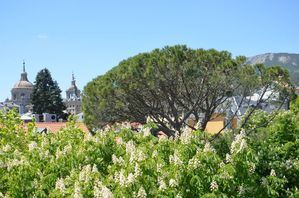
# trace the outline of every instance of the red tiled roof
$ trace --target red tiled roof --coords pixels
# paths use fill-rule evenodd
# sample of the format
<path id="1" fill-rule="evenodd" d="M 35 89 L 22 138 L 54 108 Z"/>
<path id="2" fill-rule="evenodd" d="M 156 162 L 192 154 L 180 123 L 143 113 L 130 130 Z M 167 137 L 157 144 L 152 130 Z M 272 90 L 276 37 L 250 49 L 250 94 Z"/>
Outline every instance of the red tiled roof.
<path id="1" fill-rule="evenodd" d="M 53 132 L 57 132 L 61 129 L 66 127 L 67 123 L 65 122 L 37 122 L 36 125 L 37 128 L 47 128 L 48 131 Z M 89 131 L 84 123 L 76 123 L 76 124 L 82 131 L 87 132 Z"/>

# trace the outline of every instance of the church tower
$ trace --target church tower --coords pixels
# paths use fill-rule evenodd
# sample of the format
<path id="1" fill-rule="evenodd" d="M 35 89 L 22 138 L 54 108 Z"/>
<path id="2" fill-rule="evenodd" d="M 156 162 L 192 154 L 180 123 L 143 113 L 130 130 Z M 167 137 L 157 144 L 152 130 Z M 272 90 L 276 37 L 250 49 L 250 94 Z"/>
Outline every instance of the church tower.
<path id="1" fill-rule="evenodd" d="M 76 81 L 73 73 L 72 75 L 72 79 L 70 88 L 66 90 L 66 96 L 65 105 L 67 109 L 66 110 L 68 113 L 73 114 L 78 114 L 82 112 L 81 107 L 81 91 L 77 88 Z"/>
<path id="2" fill-rule="evenodd" d="M 82 97 L 80 95 L 80 91 L 77 87 L 76 85 L 76 81 L 74 75 L 75 74 L 72 74 L 72 78 L 71 85 L 69 89 L 67 89 L 66 93 L 67 99 L 72 99 L 70 98 L 76 99 L 74 98 L 78 98 Z"/>
<path id="3" fill-rule="evenodd" d="M 33 91 L 33 85 L 28 79 L 26 70 L 25 66 L 25 62 L 23 60 L 23 71 L 21 74 L 20 82 L 19 80 L 14 86 L 11 91 L 11 101 L 16 104 L 19 105 L 19 113 L 22 114 L 28 112 L 28 106 L 30 103 L 30 101 L 31 95 Z"/>

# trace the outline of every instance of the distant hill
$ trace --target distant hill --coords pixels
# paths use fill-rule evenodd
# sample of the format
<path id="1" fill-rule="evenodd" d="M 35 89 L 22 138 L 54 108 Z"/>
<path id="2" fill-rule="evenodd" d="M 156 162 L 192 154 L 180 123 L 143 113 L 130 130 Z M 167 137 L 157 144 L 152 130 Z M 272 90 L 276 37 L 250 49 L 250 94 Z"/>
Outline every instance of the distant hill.
<path id="1" fill-rule="evenodd" d="M 288 69 L 289 70 L 292 81 L 298 86 L 299 86 L 299 54 L 281 53 L 265 53 L 267 54 L 263 54 L 247 58 L 247 62 L 251 64 L 255 64 L 262 63 L 266 65 L 266 66 L 279 65 Z"/>

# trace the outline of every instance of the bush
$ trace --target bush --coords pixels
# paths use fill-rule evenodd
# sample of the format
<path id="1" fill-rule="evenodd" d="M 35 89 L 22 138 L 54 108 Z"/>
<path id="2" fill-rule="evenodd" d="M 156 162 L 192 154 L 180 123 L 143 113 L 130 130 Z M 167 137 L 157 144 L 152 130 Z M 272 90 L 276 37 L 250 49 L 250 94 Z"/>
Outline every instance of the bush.
<path id="1" fill-rule="evenodd" d="M 33 123 L 27 130 L 13 111 L 6 114 L 0 114 L 0 197 L 7 195 L 11 197 L 66 197 L 70 196 L 79 197 L 118 197 L 201 197 L 281 197 L 298 195 L 298 176 L 299 172 L 298 153 L 298 116 L 291 112 L 282 113 L 267 127 L 255 133 L 264 133 L 264 139 L 256 140 L 254 134 L 247 136 L 244 131 L 222 142 L 228 146 L 226 155 L 220 153 L 222 144 L 205 142 L 203 137 L 203 133 L 199 131 L 194 132 L 186 131 L 179 137 L 172 139 L 162 138 L 158 139 L 151 135 L 149 129 L 144 127 L 141 132 L 134 132 L 124 126 L 119 130 L 103 130 L 93 136 L 83 132 L 73 123 L 64 129 L 55 134 L 51 133 L 47 135 L 38 134 Z"/>

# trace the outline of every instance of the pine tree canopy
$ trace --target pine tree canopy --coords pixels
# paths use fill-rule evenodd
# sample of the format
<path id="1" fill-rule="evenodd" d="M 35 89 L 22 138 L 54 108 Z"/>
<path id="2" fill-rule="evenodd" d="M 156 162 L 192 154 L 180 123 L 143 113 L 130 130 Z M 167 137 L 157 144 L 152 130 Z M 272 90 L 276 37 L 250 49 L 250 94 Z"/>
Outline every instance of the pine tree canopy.
<path id="1" fill-rule="evenodd" d="M 62 114 L 64 109 L 65 109 L 61 95 L 61 91 L 59 87 L 57 82 L 52 79 L 50 71 L 46 68 L 44 69 L 43 69 L 37 74 L 31 99 L 31 101 L 33 105 L 33 112 L 38 114 L 47 113 L 51 113 L 55 114 L 60 115 Z"/>

